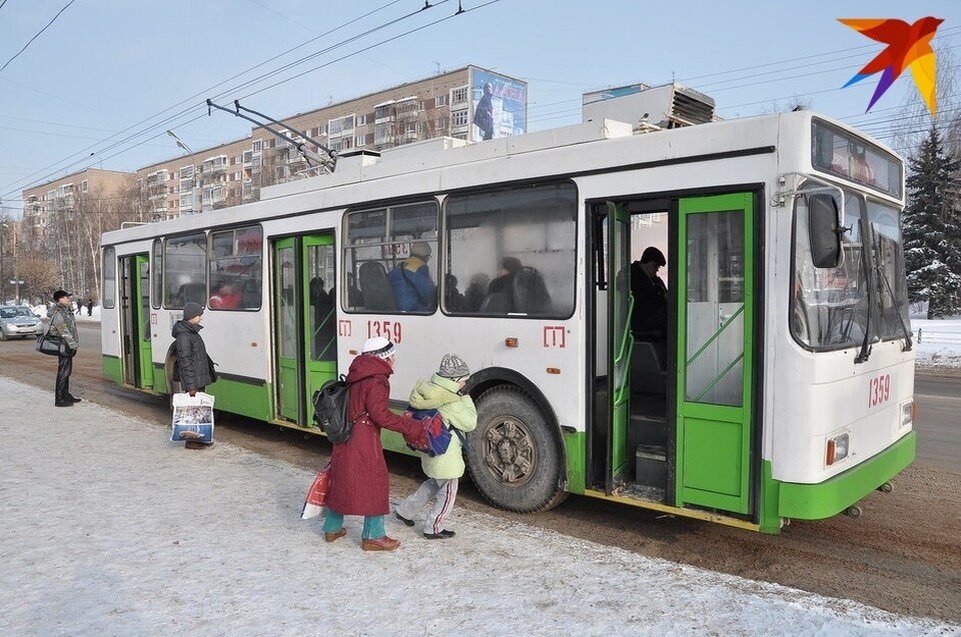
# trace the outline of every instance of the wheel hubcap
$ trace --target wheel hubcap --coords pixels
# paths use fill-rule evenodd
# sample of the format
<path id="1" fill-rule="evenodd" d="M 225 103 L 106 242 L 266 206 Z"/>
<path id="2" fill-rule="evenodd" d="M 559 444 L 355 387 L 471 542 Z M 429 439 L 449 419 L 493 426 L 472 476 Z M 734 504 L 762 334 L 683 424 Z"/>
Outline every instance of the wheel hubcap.
<path id="1" fill-rule="evenodd" d="M 488 469 L 493 476 L 505 484 L 518 487 L 529 482 L 536 464 L 536 450 L 533 437 L 527 427 L 521 422 L 511 417 L 497 417 L 487 431 L 485 438 L 485 461 Z"/>

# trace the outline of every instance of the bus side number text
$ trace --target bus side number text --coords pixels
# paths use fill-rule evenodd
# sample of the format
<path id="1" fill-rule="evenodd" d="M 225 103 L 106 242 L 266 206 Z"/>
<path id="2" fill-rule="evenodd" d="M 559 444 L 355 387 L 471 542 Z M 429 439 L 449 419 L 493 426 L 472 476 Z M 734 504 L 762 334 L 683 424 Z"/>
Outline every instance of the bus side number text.
<path id="1" fill-rule="evenodd" d="M 367 327 L 368 338 L 377 337 L 382 337 L 387 338 L 397 345 L 402 341 L 402 330 L 401 323 L 395 321 L 377 320 L 368 320 Z"/>
<path id="2" fill-rule="evenodd" d="M 890 391 L 891 379 L 889 374 L 883 374 L 870 380 L 869 387 L 869 407 L 874 407 L 889 400 L 890 396 Z"/>

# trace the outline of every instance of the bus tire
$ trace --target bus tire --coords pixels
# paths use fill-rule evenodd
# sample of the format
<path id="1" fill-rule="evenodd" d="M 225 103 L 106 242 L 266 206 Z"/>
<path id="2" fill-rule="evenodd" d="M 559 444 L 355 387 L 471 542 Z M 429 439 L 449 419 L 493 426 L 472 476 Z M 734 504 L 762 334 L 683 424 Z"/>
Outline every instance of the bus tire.
<path id="1" fill-rule="evenodd" d="M 563 501 L 567 494 L 561 487 L 563 471 L 563 452 L 552 424 L 530 396 L 514 386 L 502 385 L 486 390 L 477 400 L 478 426 L 469 436 L 468 463 L 472 480 L 484 497 L 494 506 L 516 512 L 527 513 L 549 509 Z"/>

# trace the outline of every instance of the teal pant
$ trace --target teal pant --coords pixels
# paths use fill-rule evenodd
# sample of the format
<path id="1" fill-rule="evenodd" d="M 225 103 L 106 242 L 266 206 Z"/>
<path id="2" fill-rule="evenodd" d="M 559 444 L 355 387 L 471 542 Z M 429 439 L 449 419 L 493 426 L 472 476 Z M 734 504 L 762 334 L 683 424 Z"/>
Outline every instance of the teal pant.
<path id="1" fill-rule="evenodd" d="M 364 539 L 373 540 L 382 538 L 386 535 L 385 526 L 385 516 L 381 515 L 379 516 L 365 516 L 362 537 Z M 334 511 L 328 507 L 326 511 L 323 529 L 324 533 L 331 533 L 339 531 L 343 526 L 344 519 L 343 515 Z"/>

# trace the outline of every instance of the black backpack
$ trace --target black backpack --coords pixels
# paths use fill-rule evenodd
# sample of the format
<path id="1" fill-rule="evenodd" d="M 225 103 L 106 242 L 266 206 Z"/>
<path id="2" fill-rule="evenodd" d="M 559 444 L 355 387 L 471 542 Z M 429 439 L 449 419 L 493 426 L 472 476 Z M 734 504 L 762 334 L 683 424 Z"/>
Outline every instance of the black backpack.
<path id="1" fill-rule="evenodd" d="M 321 427 L 327 436 L 331 443 L 338 444 L 347 442 L 351 434 L 354 423 L 348 417 L 349 393 L 349 384 L 342 374 L 338 379 L 327 381 L 314 395 L 313 399 L 315 423 Z"/>

